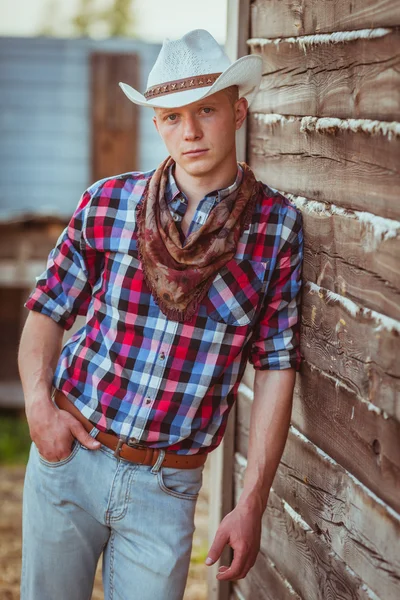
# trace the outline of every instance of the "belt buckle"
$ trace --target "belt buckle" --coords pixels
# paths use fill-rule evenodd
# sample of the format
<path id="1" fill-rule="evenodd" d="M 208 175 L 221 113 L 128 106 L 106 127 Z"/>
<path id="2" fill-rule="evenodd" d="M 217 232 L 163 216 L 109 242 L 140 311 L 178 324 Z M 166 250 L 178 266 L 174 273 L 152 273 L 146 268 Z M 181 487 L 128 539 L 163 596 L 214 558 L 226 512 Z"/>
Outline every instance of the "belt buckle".
<path id="1" fill-rule="evenodd" d="M 121 458 L 120 456 L 120 452 L 121 448 L 124 443 L 128 446 L 134 448 L 147 450 L 148 448 L 149 447 L 143 444 L 132 442 L 125 435 L 125 438 L 120 438 L 119 437 L 118 442 L 113 454 L 117 458 Z M 138 465 L 139 464 L 143 464 L 136 461 Z"/>

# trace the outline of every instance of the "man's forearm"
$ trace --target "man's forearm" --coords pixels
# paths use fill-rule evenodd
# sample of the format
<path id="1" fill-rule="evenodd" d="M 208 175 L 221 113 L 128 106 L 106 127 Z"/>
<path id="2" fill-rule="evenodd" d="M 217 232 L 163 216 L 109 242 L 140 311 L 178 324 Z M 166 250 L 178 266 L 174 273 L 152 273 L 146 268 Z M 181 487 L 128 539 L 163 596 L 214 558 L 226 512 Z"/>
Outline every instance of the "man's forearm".
<path id="1" fill-rule="evenodd" d="M 292 369 L 256 371 L 254 390 L 254 398 L 251 413 L 247 461 L 243 490 L 239 500 L 239 505 L 254 509 L 260 510 L 260 515 L 265 511 L 270 489 L 286 443 L 291 416 L 293 392 L 296 371 Z"/>
<path id="2" fill-rule="evenodd" d="M 18 366 L 26 403 L 26 410 L 30 409 L 30 405 L 35 398 L 44 398 L 49 397 L 54 373 L 61 349 L 62 338 L 64 331 L 62 327 L 49 317 L 33 311 L 28 316 L 20 340 L 18 354 Z"/>

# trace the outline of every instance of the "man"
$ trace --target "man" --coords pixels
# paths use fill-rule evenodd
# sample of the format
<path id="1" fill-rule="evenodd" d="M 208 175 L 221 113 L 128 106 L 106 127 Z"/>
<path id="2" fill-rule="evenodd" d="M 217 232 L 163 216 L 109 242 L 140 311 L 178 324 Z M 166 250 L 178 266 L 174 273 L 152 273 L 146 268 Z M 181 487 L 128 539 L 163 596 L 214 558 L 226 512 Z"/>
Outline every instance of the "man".
<path id="1" fill-rule="evenodd" d="M 232 564 L 221 567 L 218 580 L 243 578 L 254 563 L 260 546 L 261 519 L 288 432 L 295 373 L 300 367 L 299 318 L 303 240 L 301 214 L 285 197 L 255 179 L 250 167 L 236 160 L 235 133 L 242 126 L 261 79 L 261 59 L 250 55 L 231 64 L 212 36 L 204 30 L 195 30 L 176 41 L 165 40 L 143 95 L 126 84 L 119 84 L 131 101 L 154 109 L 154 122 L 169 151 L 169 157 L 153 171 L 125 173 L 96 182 L 85 191 L 66 229 L 62 232 L 25 306 L 31 310 L 21 337 L 19 363 L 32 442 L 24 488 L 21 600 L 89 599 L 97 563 L 103 552 L 103 580 L 106 599 L 181 600 L 187 579 L 194 526 L 194 511 L 206 458 L 220 443 L 248 359 L 256 371 L 244 489 L 237 505 L 221 522 L 205 563 L 215 563 L 227 543 L 235 550 Z M 60 349 L 63 332 L 71 328 L 77 315 L 86 315 L 86 323 Z"/>

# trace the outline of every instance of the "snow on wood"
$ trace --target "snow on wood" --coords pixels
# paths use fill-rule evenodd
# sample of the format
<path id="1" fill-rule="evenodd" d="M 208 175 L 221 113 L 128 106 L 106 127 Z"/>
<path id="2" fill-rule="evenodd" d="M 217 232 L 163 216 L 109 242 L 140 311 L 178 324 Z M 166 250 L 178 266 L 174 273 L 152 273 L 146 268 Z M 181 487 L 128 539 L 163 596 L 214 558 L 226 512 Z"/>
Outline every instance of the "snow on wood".
<path id="1" fill-rule="evenodd" d="M 377 135 L 379 134 L 388 136 L 389 141 L 393 136 L 400 137 L 400 123 L 396 121 L 389 122 L 367 119 L 343 119 L 328 117 L 319 118 L 311 116 L 301 117 L 300 132 L 307 133 L 316 132 L 333 134 L 339 131 L 351 131 L 355 133 L 361 132 L 371 135 Z"/>
<path id="2" fill-rule="evenodd" d="M 340 303 L 348 313 L 354 317 L 359 316 L 366 318 L 372 318 L 377 323 L 374 329 L 375 333 L 383 329 L 400 333 L 400 322 L 397 320 L 357 304 L 351 300 L 341 295 L 321 287 L 311 281 L 307 281 L 305 284 L 309 289 L 311 293 L 317 293 L 320 297 L 336 303 Z"/>
<path id="3" fill-rule="evenodd" d="M 371 251 L 375 250 L 382 242 L 400 235 L 400 222 L 396 220 L 381 217 L 365 211 L 360 211 L 345 209 L 334 204 L 309 200 L 304 197 L 295 195 L 285 191 L 279 191 L 301 210 L 317 214 L 328 217 L 334 215 L 344 216 L 364 223 L 366 227 L 366 234 L 365 238 L 363 237 L 362 242 L 364 249 Z"/>
<path id="4" fill-rule="evenodd" d="M 276 113 L 254 113 L 253 117 L 256 121 L 268 126 L 272 126 L 278 124 L 283 125 L 297 121 L 300 121 L 300 132 L 305 133 L 310 133 L 314 132 L 323 133 L 334 134 L 340 131 L 350 131 L 354 133 L 364 133 L 370 135 L 382 135 L 387 136 L 390 141 L 394 137 L 400 137 L 400 122 L 396 121 L 387 122 L 383 121 L 367 119 L 342 119 L 330 117 L 324 117 L 320 118 L 312 116 L 299 117 L 294 115 L 284 115 Z"/>
<path id="5" fill-rule="evenodd" d="M 295 37 L 279 38 L 252 38 L 247 41 L 248 46 L 253 47 L 257 46 L 262 47 L 269 44 L 276 44 L 279 49 L 279 44 L 284 43 L 297 44 L 306 52 L 309 47 L 324 44 L 333 44 L 349 42 L 354 40 L 363 39 L 368 39 L 382 37 L 392 32 L 392 30 L 387 28 L 377 28 L 373 29 L 366 29 L 350 31 L 340 31 L 328 34 L 315 34 Z"/>

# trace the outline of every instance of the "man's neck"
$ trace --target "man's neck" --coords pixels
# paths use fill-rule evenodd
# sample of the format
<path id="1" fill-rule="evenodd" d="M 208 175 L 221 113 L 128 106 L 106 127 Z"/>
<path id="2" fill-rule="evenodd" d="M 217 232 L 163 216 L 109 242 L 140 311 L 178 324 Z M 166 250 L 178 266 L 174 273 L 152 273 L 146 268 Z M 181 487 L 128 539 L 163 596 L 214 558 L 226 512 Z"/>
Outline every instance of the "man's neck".
<path id="1" fill-rule="evenodd" d="M 209 193 L 215 190 L 220 190 L 230 186 L 235 182 L 237 175 L 237 163 L 235 159 L 227 168 L 213 172 L 200 176 L 192 176 L 185 171 L 176 163 L 175 166 L 174 176 L 178 186 L 188 199 L 189 205 L 196 207 L 201 200 Z"/>

